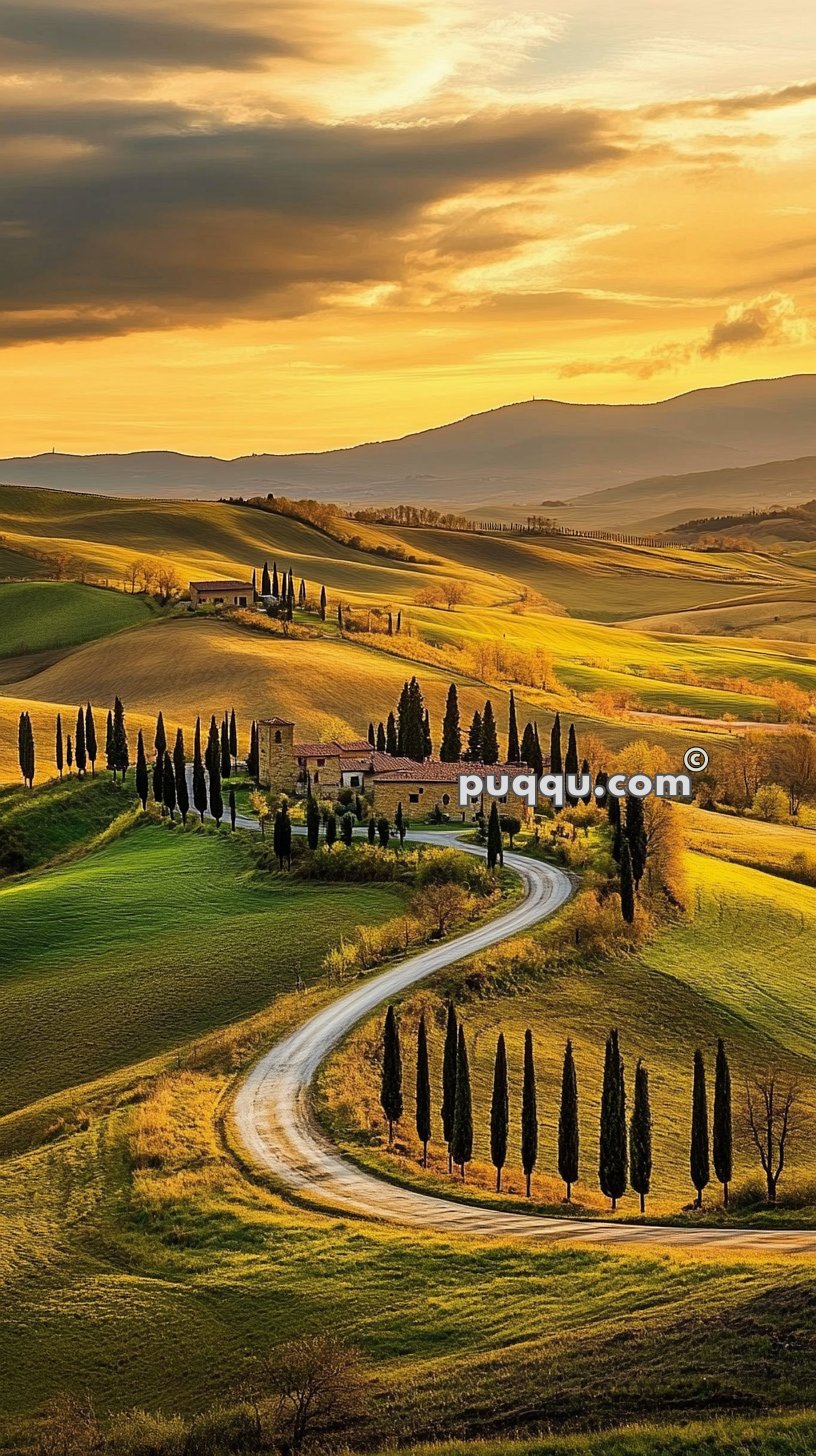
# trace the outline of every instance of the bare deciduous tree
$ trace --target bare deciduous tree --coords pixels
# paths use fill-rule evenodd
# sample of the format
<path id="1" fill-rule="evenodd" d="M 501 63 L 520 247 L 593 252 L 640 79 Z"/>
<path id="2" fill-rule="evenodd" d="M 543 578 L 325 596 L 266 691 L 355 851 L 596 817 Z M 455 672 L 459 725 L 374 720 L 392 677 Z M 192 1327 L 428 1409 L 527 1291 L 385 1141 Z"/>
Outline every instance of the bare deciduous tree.
<path id="1" fill-rule="evenodd" d="M 330 1333 L 292 1340 L 253 1361 L 242 1386 L 243 1397 L 255 1412 L 259 1433 L 263 1422 L 270 1417 L 274 1436 L 281 1450 L 287 1453 L 297 1453 L 311 1441 L 319 1438 L 322 1446 L 333 1441 L 347 1442 L 351 1428 L 365 1415 L 368 1402 L 368 1383 L 359 1351 Z"/>
<path id="2" fill-rule="evenodd" d="M 786 1086 L 780 1086 L 777 1069 L 770 1069 L 764 1076 L 746 1083 L 746 1105 L 748 1125 L 766 1180 L 768 1203 L 775 1204 L 778 1182 L 784 1170 L 788 1143 L 794 1124 L 793 1111 L 798 1095 L 798 1088 L 792 1081 Z"/>

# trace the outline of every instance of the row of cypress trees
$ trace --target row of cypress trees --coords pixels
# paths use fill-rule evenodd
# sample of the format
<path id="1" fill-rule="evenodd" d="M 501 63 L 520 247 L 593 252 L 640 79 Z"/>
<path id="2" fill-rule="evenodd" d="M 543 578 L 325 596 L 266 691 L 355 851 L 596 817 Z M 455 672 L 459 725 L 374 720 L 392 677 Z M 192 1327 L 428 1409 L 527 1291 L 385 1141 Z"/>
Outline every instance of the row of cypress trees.
<path id="1" fill-rule="evenodd" d="M 625 1077 L 617 1030 L 612 1029 L 606 1040 L 600 1115 L 598 1167 L 599 1186 L 614 1210 L 630 1185 L 639 1198 L 641 1213 L 652 1186 L 652 1120 L 648 1072 L 642 1060 L 636 1063 L 631 1117 L 627 1120 Z M 699 1049 L 694 1057 L 690 1146 L 690 1174 L 696 1193 L 695 1206 L 701 1207 L 703 1191 L 710 1181 L 710 1158 L 723 1189 L 723 1203 L 727 1208 L 733 1169 L 733 1144 L 730 1072 L 724 1042 L 717 1040 L 713 1125 L 709 1128 L 704 1059 Z M 453 1004 L 449 1002 L 443 1053 L 440 1116 L 450 1171 L 458 1166 L 463 1182 L 473 1151 L 473 1102 L 465 1032 Z M 572 1043 L 567 1040 L 563 1059 L 557 1139 L 557 1169 L 565 1187 L 565 1201 L 569 1203 L 580 1172 L 580 1147 L 578 1083 Z M 495 1055 L 490 1111 L 490 1157 L 496 1172 L 496 1192 L 500 1192 L 508 1150 L 510 1115 L 508 1062 L 504 1033 L 499 1034 Z M 395 1008 L 389 1005 L 384 1023 L 380 1101 L 388 1126 L 389 1143 L 393 1143 L 394 1127 L 404 1114 L 402 1050 Z M 525 1032 L 520 1120 L 520 1152 L 528 1199 L 539 1154 L 539 1131 L 533 1037 L 529 1029 Z M 416 1052 L 415 1127 L 423 1149 L 422 1165 L 427 1167 L 428 1145 L 432 1138 L 432 1099 L 425 1014 L 418 1024 Z"/>

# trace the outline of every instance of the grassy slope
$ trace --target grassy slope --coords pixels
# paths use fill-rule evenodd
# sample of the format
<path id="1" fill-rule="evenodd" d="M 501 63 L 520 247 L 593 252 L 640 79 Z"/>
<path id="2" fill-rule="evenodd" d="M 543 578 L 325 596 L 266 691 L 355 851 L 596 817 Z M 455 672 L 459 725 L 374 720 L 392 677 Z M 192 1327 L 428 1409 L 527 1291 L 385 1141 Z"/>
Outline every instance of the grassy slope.
<path id="1" fill-rule="evenodd" d="M 810 1178 L 816 1171 L 812 1132 L 816 1091 L 816 992 L 810 971 L 816 952 L 816 891 L 736 865 L 725 865 L 693 854 L 689 914 L 629 960 L 552 972 L 519 993 L 478 999 L 458 993 L 470 1045 L 476 1113 L 475 1158 L 484 1165 L 482 1182 L 491 1187 L 487 1122 L 496 1038 L 501 1029 L 507 1037 L 512 1093 L 510 1168 L 504 1184 L 511 1197 L 520 1194 L 518 1111 L 523 1040 L 526 1026 L 534 1030 L 539 1084 L 540 1161 L 533 1194 L 540 1203 L 558 1203 L 564 1192 L 556 1176 L 555 1153 L 561 1062 L 565 1038 L 573 1038 L 581 1093 L 582 1177 L 578 1195 L 590 1209 L 607 1209 L 597 1190 L 597 1133 L 604 1038 L 611 1025 L 618 1026 L 630 1084 L 635 1061 L 642 1056 L 649 1067 L 654 1121 L 653 1213 L 676 1213 L 693 1195 L 687 1169 L 691 1068 L 694 1048 L 703 1047 L 711 1076 L 717 1035 L 725 1037 L 731 1053 L 737 1149 L 737 1184 L 756 1171 L 742 1115 L 743 1077 L 772 1062 L 802 1083 L 801 1126 L 791 1148 L 790 1171 Z M 364 1157 L 397 1171 L 401 1164 L 384 1153 L 371 1051 L 379 1031 L 376 1021 L 359 1030 L 329 1064 L 324 1079 L 331 1118 L 361 1150 L 371 1141 L 365 1134 L 361 1143 L 348 1103 L 355 1098 L 377 1132 Z M 434 1088 L 439 1083 L 444 1022 L 441 995 L 422 992 L 408 999 L 404 1013 L 409 1029 L 425 1002 L 434 1013 L 431 1043 Z M 409 1110 L 401 1129 L 405 1172 L 416 1175 L 416 1154 Z M 436 1144 L 434 1163 L 437 1182 L 446 1165 L 443 1148 Z M 622 1201 L 622 1213 L 631 1217 L 638 1209 L 631 1193 Z M 407 1081 L 413 1075 L 413 1048 L 408 1030 Z"/>
<path id="2" fill-rule="evenodd" d="M 96 778 L 89 776 L 81 780 L 71 777 L 42 786 L 32 794 L 21 787 L 0 789 L 0 832 L 9 831 L 25 853 L 27 868 L 33 868 L 80 846 L 89 839 L 105 830 L 118 816 L 133 808 L 132 792 L 112 783 L 107 774 Z"/>
<path id="3" fill-rule="evenodd" d="M 78 861 L 0 886 L 0 1012 L 5 1030 L 0 1057 L 0 1109 L 4 1111 L 150 1055 L 258 1009 L 282 989 L 292 988 L 298 969 L 307 979 L 342 932 L 397 912 L 399 893 L 388 887 L 307 886 L 257 878 L 244 846 L 226 835 L 186 834 L 146 825 Z"/>
<path id="4" fill-rule="evenodd" d="M 142 598 L 72 582 L 42 582 L 38 583 L 0 583 L 0 657 L 76 645 L 143 622 L 151 615 L 150 608 Z"/>

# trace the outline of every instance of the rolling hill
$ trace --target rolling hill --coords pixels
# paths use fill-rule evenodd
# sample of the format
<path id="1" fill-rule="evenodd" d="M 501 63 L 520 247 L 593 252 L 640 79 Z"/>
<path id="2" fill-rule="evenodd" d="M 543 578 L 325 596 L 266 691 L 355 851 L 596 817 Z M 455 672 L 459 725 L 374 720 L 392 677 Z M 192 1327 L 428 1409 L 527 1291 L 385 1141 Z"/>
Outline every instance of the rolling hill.
<path id="1" fill-rule="evenodd" d="M 816 375 L 801 375 L 698 390 L 652 404 L 619 405 L 573 404 L 538 399 L 512 404 L 405 437 L 326 452 L 288 455 L 262 454 L 227 460 L 158 451 L 84 457 L 58 454 L 0 460 L 0 479 L 10 483 L 123 495 L 210 498 L 272 492 L 358 502 L 416 501 L 462 507 L 518 500 L 536 503 L 554 494 L 565 498 L 662 475 L 727 469 L 816 453 Z"/>
<path id="2" fill-rule="evenodd" d="M 667 529 L 693 516 L 699 518 L 755 509 L 762 512 L 799 505 L 816 497 L 816 456 L 809 455 L 798 459 L 774 460 L 761 464 L 654 477 L 583 495 L 572 502 L 569 511 L 555 510 L 551 513 L 567 524 L 578 524 L 578 513 L 583 524 L 594 527 L 653 529 Z"/>

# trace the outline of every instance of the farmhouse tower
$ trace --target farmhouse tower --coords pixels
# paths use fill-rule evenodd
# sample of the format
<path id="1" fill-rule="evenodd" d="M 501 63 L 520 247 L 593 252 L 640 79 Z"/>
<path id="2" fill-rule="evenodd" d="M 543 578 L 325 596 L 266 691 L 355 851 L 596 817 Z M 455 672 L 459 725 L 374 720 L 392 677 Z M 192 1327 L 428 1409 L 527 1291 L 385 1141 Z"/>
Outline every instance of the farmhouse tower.
<path id="1" fill-rule="evenodd" d="M 298 765 L 294 750 L 294 723 L 275 717 L 268 720 L 261 720 L 258 724 L 258 750 L 259 780 L 261 785 L 276 793 L 290 795 L 294 793 L 298 778 Z"/>

